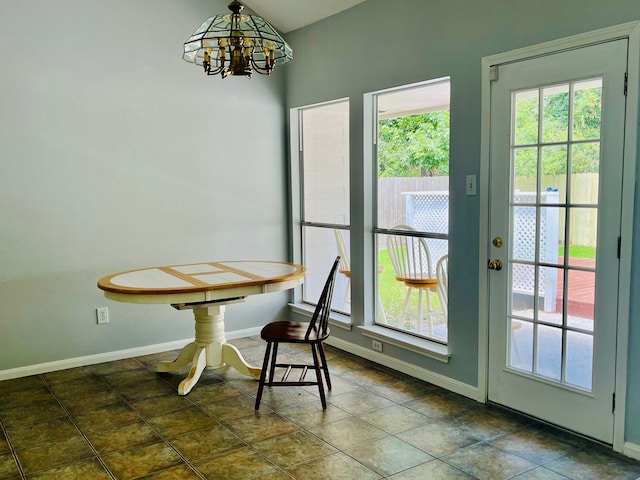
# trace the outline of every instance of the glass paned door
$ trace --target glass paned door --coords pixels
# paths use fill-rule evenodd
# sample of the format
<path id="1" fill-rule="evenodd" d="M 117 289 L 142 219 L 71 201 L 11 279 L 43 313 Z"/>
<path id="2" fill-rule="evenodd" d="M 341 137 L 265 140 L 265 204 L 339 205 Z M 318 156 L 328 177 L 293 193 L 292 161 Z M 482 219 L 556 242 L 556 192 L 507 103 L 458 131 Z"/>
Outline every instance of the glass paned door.
<path id="1" fill-rule="evenodd" d="M 620 40 L 498 67 L 499 79 L 491 85 L 491 162 L 490 225 L 491 239 L 499 237 L 505 241 L 491 243 L 488 275 L 490 291 L 489 336 L 489 399 L 609 443 L 613 437 L 612 401 L 614 390 L 618 262 L 622 173 L 622 154 L 625 102 L 623 86 L 626 63 L 626 41 Z M 494 260 L 502 260 L 503 269 L 498 269 Z"/>

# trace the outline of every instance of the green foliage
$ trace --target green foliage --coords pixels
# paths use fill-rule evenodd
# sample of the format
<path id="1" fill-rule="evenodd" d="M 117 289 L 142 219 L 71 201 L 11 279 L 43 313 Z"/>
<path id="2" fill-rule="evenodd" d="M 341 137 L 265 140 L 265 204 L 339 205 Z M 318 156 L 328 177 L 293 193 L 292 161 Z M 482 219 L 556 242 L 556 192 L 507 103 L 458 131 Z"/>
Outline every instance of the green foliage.
<path id="1" fill-rule="evenodd" d="M 449 135 L 450 115 L 448 110 L 393 118 L 379 121 L 378 126 L 378 165 L 380 177 L 407 177 L 449 175 Z"/>
<path id="2" fill-rule="evenodd" d="M 542 126 L 540 130 L 538 121 L 540 104 L 537 90 L 518 95 L 515 100 L 516 120 L 515 133 L 515 144 L 520 147 L 515 149 L 514 160 L 515 176 L 536 177 L 538 169 L 538 149 L 536 145 L 541 134 L 540 160 L 541 174 L 546 175 L 567 174 L 569 154 L 571 158 L 571 173 L 597 173 L 599 169 L 599 147 L 601 115 L 601 86 L 588 88 L 576 88 L 574 92 L 573 113 L 573 122 L 570 121 L 569 88 L 551 93 L 543 89 L 542 114 Z M 592 141 L 588 143 L 574 144 L 570 153 L 565 145 L 543 145 L 558 142 L 568 142 L 570 128 L 572 128 L 572 140 L 581 140 Z"/>

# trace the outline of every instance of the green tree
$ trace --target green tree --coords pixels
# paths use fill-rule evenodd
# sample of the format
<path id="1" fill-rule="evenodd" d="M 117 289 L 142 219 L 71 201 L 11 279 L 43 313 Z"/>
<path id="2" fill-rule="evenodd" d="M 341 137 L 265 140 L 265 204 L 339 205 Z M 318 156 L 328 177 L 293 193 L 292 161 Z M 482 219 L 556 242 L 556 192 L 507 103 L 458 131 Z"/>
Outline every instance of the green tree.
<path id="1" fill-rule="evenodd" d="M 449 135 L 450 115 L 448 110 L 445 110 L 382 120 L 378 122 L 378 165 L 380 177 L 402 177 L 448 175 L 449 171 Z"/>
<path id="2" fill-rule="evenodd" d="M 571 157 L 571 173 L 595 173 L 599 171 L 599 146 L 602 87 L 588 87 L 574 89 L 573 114 L 573 122 L 569 122 L 569 90 L 545 94 L 542 103 L 542 127 L 540 132 L 538 123 L 539 99 L 537 93 L 528 92 L 516 98 L 516 111 L 515 144 L 522 147 L 515 149 L 515 176 L 532 177 L 537 175 L 538 159 L 538 147 L 526 145 L 537 145 L 539 135 L 542 135 L 540 151 L 541 170 L 544 175 L 567 174 L 569 153 Z M 567 142 L 570 128 L 572 128 L 572 140 L 593 140 L 593 143 L 574 144 L 570 153 L 564 145 L 543 145 L 555 142 Z"/>

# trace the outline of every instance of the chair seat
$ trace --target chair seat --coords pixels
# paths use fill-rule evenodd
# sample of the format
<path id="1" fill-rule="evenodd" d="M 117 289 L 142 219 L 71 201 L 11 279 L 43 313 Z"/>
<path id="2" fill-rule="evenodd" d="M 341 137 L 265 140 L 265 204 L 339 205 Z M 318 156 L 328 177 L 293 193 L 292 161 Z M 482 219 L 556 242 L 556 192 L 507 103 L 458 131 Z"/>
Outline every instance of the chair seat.
<path id="1" fill-rule="evenodd" d="M 408 286 L 415 288 L 436 288 L 438 284 L 437 278 L 430 278 L 410 277 L 406 277 L 396 276 L 396 280 L 403 282 Z"/>
<path id="2" fill-rule="evenodd" d="M 305 338 L 306 333 L 309 325 L 307 322 L 285 321 L 277 321 L 264 326 L 261 332 L 261 338 L 266 341 L 271 342 L 306 343 L 324 341 L 330 334 L 328 327 L 326 334 L 318 336 L 317 327 L 311 331 L 309 337 Z"/>

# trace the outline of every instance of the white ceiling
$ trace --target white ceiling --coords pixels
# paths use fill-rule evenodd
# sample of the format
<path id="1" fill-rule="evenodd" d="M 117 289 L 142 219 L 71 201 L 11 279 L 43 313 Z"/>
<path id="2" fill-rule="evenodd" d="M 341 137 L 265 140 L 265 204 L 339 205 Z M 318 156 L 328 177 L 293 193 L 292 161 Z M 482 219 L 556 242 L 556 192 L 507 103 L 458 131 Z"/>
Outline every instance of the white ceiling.
<path id="1" fill-rule="evenodd" d="M 367 0 L 240 0 L 244 5 L 266 20 L 274 27 L 282 33 L 286 33 L 311 24 L 350 8 Z"/>

